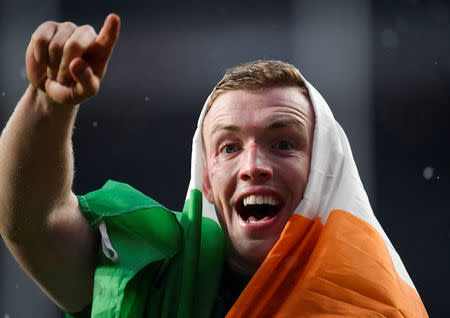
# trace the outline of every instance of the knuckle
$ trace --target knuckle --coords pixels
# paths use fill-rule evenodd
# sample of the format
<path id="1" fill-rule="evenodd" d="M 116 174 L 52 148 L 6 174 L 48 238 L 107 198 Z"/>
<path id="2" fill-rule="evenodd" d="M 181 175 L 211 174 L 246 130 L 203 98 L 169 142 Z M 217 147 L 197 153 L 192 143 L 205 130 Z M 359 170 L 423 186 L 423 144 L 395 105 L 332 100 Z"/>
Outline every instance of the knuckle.
<path id="1" fill-rule="evenodd" d="M 72 30 L 76 29 L 77 25 L 72 22 L 63 22 L 62 24 L 61 22 L 61 27 L 64 28 L 68 28 L 66 29 Z"/>
<path id="2" fill-rule="evenodd" d="M 36 42 L 40 37 L 36 30 L 32 35 L 31 37 L 31 41 Z"/>
<path id="3" fill-rule="evenodd" d="M 48 37 L 48 31 L 56 28 L 57 24 L 56 22 L 51 21 L 47 21 L 38 26 L 34 32 L 31 37 L 31 40 L 35 41 L 44 38 Z"/>
<path id="4" fill-rule="evenodd" d="M 63 49 L 63 45 L 61 43 L 57 42 L 51 42 L 48 49 L 51 54 L 54 55 L 61 55 Z"/>
<path id="5" fill-rule="evenodd" d="M 90 33 L 95 33 L 95 32 L 94 28 L 90 25 L 84 25 L 79 27 L 83 32 Z"/>
<path id="6" fill-rule="evenodd" d="M 42 38 L 35 32 L 34 32 L 31 37 L 30 39 L 30 43 L 33 45 L 40 45 L 40 44 L 42 40 Z"/>
<path id="7" fill-rule="evenodd" d="M 47 21 L 45 22 L 41 25 L 45 25 L 47 27 L 54 27 L 58 25 L 58 23 L 54 21 Z"/>
<path id="8" fill-rule="evenodd" d="M 66 48 L 70 51 L 79 51 L 81 48 L 80 43 L 78 41 L 71 39 L 69 39 L 65 44 L 64 49 L 66 49 Z"/>
<path id="9" fill-rule="evenodd" d="M 40 48 L 45 47 L 49 45 L 49 40 L 48 38 L 36 35 L 33 39 L 32 37 L 32 39 L 36 46 L 38 46 Z"/>
<path id="10" fill-rule="evenodd" d="M 58 24 L 57 22 L 51 21 L 47 21 L 43 23 L 37 28 L 37 30 L 42 29 L 48 30 L 47 29 L 56 27 Z"/>
<path id="11" fill-rule="evenodd" d="M 79 32 L 79 36 L 84 45 L 86 45 L 89 43 L 87 42 L 92 42 L 96 37 L 97 35 L 93 27 L 89 25 L 84 25 L 80 27 L 79 28 L 77 32 L 78 34 Z"/>

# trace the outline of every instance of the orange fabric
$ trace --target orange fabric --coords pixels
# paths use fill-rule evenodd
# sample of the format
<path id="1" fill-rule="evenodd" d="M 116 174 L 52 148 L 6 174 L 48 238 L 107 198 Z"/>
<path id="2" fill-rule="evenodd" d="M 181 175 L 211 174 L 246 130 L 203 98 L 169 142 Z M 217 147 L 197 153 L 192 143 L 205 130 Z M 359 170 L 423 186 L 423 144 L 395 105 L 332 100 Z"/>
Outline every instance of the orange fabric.
<path id="1" fill-rule="evenodd" d="M 418 293 L 398 276 L 382 238 L 372 226 L 350 213 L 340 210 L 334 210 L 324 226 L 319 219 L 313 220 L 294 214 L 289 220 L 279 240 L 229 312 L 226 318 L 300 317 L 428 317 Z"/>

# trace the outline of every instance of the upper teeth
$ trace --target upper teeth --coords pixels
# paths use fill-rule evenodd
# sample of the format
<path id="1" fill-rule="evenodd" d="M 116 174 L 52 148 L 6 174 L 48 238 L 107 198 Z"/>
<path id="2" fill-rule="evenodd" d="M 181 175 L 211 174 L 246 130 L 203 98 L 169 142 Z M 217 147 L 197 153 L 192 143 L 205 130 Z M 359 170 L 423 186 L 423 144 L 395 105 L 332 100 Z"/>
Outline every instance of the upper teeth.
<path id="1" fill-rule="evenodd" d="M 243 204 L 245 205 L 243 206 L 259 204 L 257 205 L 266 204 L 273 205 L 277 205 L 279 204 L 279 200 L 271 196 L 255 195 L 251 195 L 243 199 Z"/>

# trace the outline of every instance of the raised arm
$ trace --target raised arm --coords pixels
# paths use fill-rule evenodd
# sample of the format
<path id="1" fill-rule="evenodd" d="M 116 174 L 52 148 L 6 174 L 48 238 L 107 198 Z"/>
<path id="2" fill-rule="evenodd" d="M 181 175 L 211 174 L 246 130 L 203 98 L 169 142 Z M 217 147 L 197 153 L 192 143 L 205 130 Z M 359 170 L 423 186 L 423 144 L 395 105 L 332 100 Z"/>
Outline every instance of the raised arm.
<path id="1" fill-rule="evenodd" d="M 73 126 L 80 102 L 96 94 L 119 33 L 120 20 L 117 15 L 111 14 L 106 19 L 103 27 L 98 36 L 90 25 L 78 27 L 72 23 L 46 22 L 39 26 L 32 37 L 26 53 L 27 72 L 30 84 L 3 131 L 0 140 L 0 232 L 6 244 L 16 259 L 25 270 L 60 307 L 69 312 L 79 311 L 91 302 L 96 255 L 96 236 L 82 215 L 76 197 L 71 191 L 73 176 L 73 161 L 71 139 Z"/>

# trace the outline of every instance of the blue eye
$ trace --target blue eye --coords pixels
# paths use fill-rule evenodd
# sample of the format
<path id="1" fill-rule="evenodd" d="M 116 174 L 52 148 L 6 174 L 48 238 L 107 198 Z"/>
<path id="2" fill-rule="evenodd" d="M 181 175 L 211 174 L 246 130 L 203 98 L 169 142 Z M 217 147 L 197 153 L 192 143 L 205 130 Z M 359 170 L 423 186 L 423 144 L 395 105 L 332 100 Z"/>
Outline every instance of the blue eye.
<path id="1" fill-rule="evenodd" d="M 276 144 L 276 148 L 279 150 L 288 150 L 292 148 L 292 144 L 287 141 L 281 141 Z"/>
<path id="2" fill-rule="evenodd" d="M 236 150 L 236 146 L 234 145 L 226 145 L 224 149 L 225 153 L 230 154 L 234 153 Z"/>

